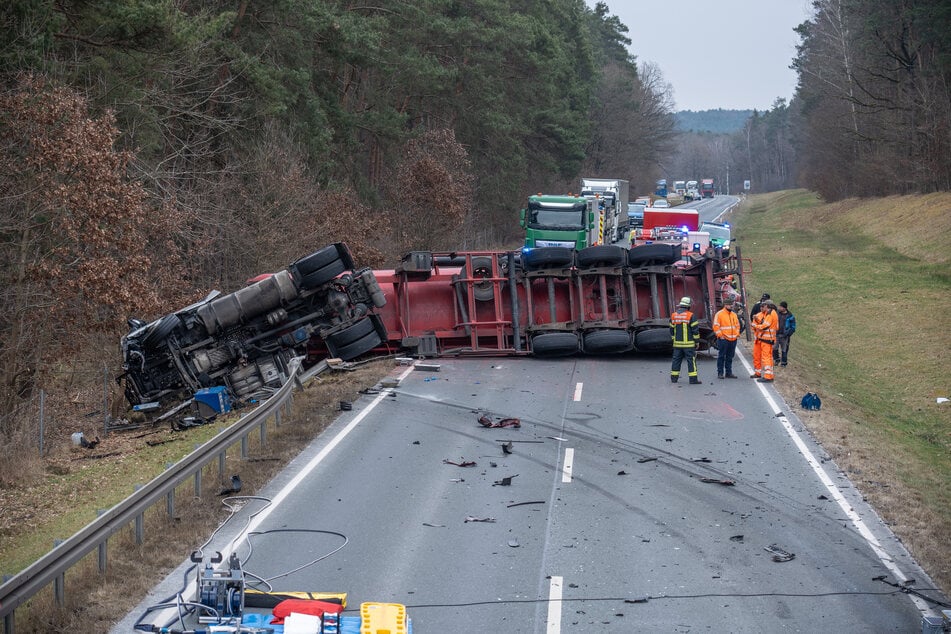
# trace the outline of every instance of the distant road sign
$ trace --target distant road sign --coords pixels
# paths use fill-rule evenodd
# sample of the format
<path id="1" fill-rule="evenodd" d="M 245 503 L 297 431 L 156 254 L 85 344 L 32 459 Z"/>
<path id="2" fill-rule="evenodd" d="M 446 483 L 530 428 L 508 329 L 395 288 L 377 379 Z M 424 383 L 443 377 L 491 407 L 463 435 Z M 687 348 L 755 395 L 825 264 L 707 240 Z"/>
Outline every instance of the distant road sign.
<path id="1" fill-rule="evenodd" d="M 749 180 L 744 180 L 744 190 L 749 191 L 751 188 L 751 181 Z"/>

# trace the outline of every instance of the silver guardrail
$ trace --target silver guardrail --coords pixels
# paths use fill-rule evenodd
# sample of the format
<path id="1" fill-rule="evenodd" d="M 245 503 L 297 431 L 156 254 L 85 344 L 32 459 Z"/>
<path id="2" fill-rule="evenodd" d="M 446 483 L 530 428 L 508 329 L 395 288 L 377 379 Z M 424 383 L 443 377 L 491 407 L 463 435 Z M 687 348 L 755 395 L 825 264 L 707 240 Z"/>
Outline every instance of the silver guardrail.
<path id="1" fill-rule="evenodd" d="M 281 388 L 251 413 L 203 444 L 128 497 L 107 511 L 74 535 L 59 544 L 44 556 L 0 586 L 0 615 L 4 620 L 5 634 L 14 634 L 14 613 L 16 608 L 28 601 L 43 588 L 62 579 L 65 572 L 91 552 L 107 542 L 108 538 L 143 515 L 147 509 L 169 494 L 257 427 L 264 424 L 272 416 L 276 416 L 291 396 L 294 388 L 327 368 L 326 360 L 304 373 L 300 372 L 302 357 L 296 357 L 289 363 L 288 378 Z"/>

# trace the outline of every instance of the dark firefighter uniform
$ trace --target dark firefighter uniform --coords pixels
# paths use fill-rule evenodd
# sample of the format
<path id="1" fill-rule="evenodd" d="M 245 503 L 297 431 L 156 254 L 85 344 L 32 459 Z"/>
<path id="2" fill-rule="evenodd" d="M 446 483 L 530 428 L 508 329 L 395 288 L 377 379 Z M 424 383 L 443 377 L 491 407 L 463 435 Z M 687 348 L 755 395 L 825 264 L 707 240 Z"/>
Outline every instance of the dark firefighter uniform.
<path id="1" fill-rule="evenodd" d="M 671 382 L 676 383 L 679 379 L 682 362 L 687 360 L 688 375 L 690 384 L 700 384 L 701 382 L 698 376 L 696 361 L 696 349 L 699 338 L 699 327 L 697 319 L 690 310 L 691 301 L 690 297 L 683 297 L 674 313 L 672 313 L 670 321 L 670 329 L 673 346 L 673 351 L 671 375 Z"/>

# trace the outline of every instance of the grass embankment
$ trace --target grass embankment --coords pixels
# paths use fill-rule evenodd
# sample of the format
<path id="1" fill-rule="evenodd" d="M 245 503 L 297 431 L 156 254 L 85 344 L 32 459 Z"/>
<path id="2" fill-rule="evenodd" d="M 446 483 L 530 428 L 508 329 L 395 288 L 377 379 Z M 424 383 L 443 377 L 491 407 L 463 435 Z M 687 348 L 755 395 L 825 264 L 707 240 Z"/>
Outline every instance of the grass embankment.
<path id="1" fill-rule="evenodd" d="M 947 301 L 951 288 L 951 193 L 823 203 L 810 192 L 798 190 L 749 197 L 732 215 L 743 256 L 752 260 L 752 273 L 745 278 L 751 302 L 767 291 L 775 302 L 786 300 L 799 325 L 790 347 L 790 367 L 777 369 L 777 386 L 791 406 L 807 391 L 817 391 L 823 400 L 822 412 L 799 412 L 800 417 L 947 594 L 951 589 L 951 561 L 947 558 L 951 536 L 951 403 L 937 404 L 937 397 L 951 398 L 951 315 Z"/>

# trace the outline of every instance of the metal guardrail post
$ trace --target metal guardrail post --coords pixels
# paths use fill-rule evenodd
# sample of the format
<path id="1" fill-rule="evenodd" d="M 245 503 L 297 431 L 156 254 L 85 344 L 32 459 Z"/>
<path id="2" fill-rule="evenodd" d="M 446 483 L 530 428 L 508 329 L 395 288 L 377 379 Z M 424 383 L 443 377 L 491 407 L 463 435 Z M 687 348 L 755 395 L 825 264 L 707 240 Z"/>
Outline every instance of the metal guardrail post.
<path id="1" fill-rule="evenodd" d="M 15 628 L 15 613 L 11 612 L 4 617 L 4 632 L 7 634 L 14 634 Z"/>
<path id="2" fill-rule="evenodd" d="M 174 487 L 166 493 L 166 504 L 167 514 L 170 518 L 174 518 L 175 512 L 175 489 Z M 166 470 L 170 469 L 175 465 L 172 463 L 166 463 Z"/>
<path id="3" fill-rule="evenodd" d="M 278 427 L 282 424 L 282 414 L 281 410 L 278 410 L 275 414 L 275 426 Z"/>
<path id="4" fill-rule="evenodd" d="M 267 435 L 266 433 L 267 429 L 267 421 L 265 420 L 260 424 L 259 429 L 259 434 L 260 444 L 262 448 L 266 447 Z M 274 417 L 276 418 L 279 413 Z"/>
<path id="5" fill-rule="evenodd" d="M 134 519 L 134 529 L 135 543 L 140 546 L 144 541 L 144 512 L 137 515 Z M 134 485 L 134 492 L 138 492 L 142 487 L 142 485 Z"/>
<path id="6" fill-rule="evenodd" d="M 105 573 L 107 569 L 108 540 L 106 540 L 99 544 L 98 549 L 98 568 L 100 573 Z M 103 515 L 108 511 L 105 509 L 97 509 L 97 518 Z"/>
<path id="7" fill-rule="evenodd" d="M 218 456 L 218 472 L 219 478 L 223 478 L 225 473 L 226 465 L 226 452 L 222 451 Z"/>
<path id="8" fill-rule="evenodd" d="M 241 439 L 241 455 L 240 453 L 242 459 L 247 459 L 248 455 L 248 435 L 244 434 Z"/>
<path id="9" fill-rule="evenodd" d="M 54 598 L 58 607 L 63 607 L 65 603 L 65 572 L 61 572 L 53 579 L 53 588 Z M 62 544 L 66 540 L 58 539 L 54 539 L 54 549 Z"/>
<path id="10" fill-rule="evenodd" d="M 194 498 L 201 498 L 202 482 L 202 477 L 203 469 L 199 468 L 195 471 L 194 480 Z M 195 451 L 201 446 L 198 442 L 194 445 Z"/>

